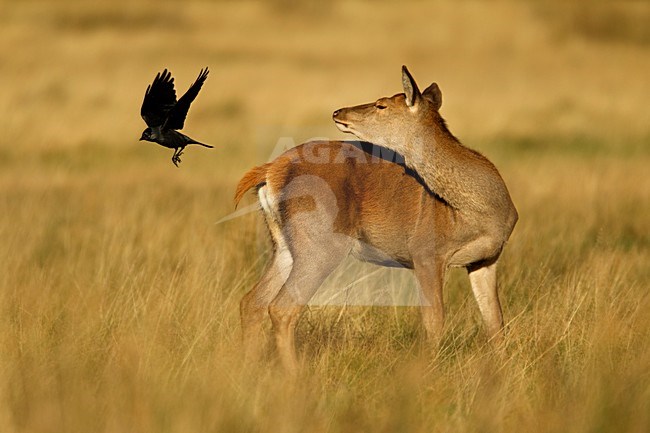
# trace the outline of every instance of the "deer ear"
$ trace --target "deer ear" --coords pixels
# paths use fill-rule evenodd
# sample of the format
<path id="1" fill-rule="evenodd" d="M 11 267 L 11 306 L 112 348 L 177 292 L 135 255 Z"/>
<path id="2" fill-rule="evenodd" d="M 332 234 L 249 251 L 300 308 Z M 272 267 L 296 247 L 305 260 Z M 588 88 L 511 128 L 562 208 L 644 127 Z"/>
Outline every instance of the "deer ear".
<path id="1" fill-rule="evenodd" d="M 406 102 L 407 106 L 411 107 L 417 104 L 418 101 L 421 96 L 420 92 L 415 81 L 409 72 L 406 66 L 402 66 L 402 80 L 404 91 L 406 98 Z"/>
<path id="2" fill-rule="evenodd" d="M 422 96 L 426 98 L 432 102 L 435 108 L 435 110 L 439 110 L 441 106 L 442 102 L 442 94 L 439 87 L 437 83 L 433 83 L 428 87 L 426 88 L 422 94 Z"/>

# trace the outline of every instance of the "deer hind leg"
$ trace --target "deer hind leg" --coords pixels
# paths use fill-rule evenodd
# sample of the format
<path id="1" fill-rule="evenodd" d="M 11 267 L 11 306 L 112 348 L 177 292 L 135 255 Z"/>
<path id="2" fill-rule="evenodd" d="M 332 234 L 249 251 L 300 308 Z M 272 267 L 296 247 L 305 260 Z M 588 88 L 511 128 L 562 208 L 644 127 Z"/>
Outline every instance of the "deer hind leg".
<path id="1" fill-rule="evenodd" d="M 270 201 L 265 186 L 258 191 L 260 202 L 264 211 L 265 217 L 274 246 L 274 253 L 265 272 L 256 284 L 242 299 L 240 303 L 240 312 L 244 350 L 248 359 L 256 359 L 263 351 L 267 340 L 264 328 L 264 323 L 268 316 L 268 307 L 287 279 L 292 268 L 293 260 L 286 241 L 279 224 L 275 209 Z"/>
<path id="2" fill-rule="evenodd" d="M 334 270 L 346 255 L 345 249 L 335 244 L 324 245 L 317 249 L 311 249 L 294 258 L 294 264 L 289 277 L 276 297 L 269 306 L 269 311 L 273 325 L 277 350 L 282 364 L 287 371 L 293 373 L 297 371 L 299 364 L 296 353 L 295 344 L 295 328 L 303 309 L 329 274 Z"/>
<path id="3" fill-rule="evenodd" d="M 252 360 L 258 358 L 266 346 L 267 338 L 264 328 L 264 323 L 268 316 L 268 307 L 286 280 L 291 269 L 292 260 L 288 249 L 276 246 L 276 249 L 267 269 L 255 286 L 243 297 L 240 303 L 240 311 L 242 331 L 242 337 L 246 358 Z"/>
<path id="4" fill-rule="evenodd" d="M 498 296 L 497 278 L 496 273 L 497 265 L 496 260 L 488 263 L 475 264 L 468 267 L 469 277 L 474 295 L 477 302 L 485 324 L 490 341 L 497 343 L 501 342 L 503 338 L 503 319 L 501 307 Z"/>
<path id="5" fill-rule="evenodd" d="M 419 287 L 422 319 L 427 338 L 436 347 L 439 343 L 443 333 L 445 314 L 443 300 L 443 289 L 446 266 L 444 262 L 441 258 L 434 258 L 434 259 L 415 264 L 414 271 Z"/>

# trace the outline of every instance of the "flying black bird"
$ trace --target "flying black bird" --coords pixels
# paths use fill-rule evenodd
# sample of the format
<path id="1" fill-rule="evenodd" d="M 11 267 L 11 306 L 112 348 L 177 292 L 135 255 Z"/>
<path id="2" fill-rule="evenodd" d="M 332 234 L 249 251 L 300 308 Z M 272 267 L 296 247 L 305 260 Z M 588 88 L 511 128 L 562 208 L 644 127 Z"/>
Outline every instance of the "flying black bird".
<path id="1" fill-rule="evenodd" d="M 213 146 L 201 143 L 177 131 L 183 128 L 188 111 L 191 104 L 198 94 L 209 72 L 207 68 L 201 70 L 197 79 L 182 97 L 177 101 L 174 86 L 174 79 L 166 69 L 161 73 L 157 74 L 152 84 L 147 88 L 141 109 L 141 115 L 148 127 L 144 130 L 140 139 L 157 143 L 165 147 L 175 149 L 171 161 L 177 166 L 181 162 L 180 157 L 185 147 L 190 144 L 196 144 L 213 149 Z"/>

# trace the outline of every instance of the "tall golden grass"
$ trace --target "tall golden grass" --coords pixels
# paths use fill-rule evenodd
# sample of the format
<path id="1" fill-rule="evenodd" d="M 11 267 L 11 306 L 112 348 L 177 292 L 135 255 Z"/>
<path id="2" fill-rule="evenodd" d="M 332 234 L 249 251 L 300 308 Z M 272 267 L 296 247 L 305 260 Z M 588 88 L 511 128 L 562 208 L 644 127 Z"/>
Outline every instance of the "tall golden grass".
<path id="1" fill-rule="evenodd" d="M 650 266 L 649 90 L 650 48 L 640 21 L 650 13 L 646 2 L 602 3 L 572 2 L 569 16 L 559 3 L 517 2 L 230 2 L 3 2 L 0 17 L 1 79 L 0 120 L 0 432 L 250 431 L 317 432 L 400 431 L 646 432 L 650 427 Z M 256 213 L 215 225 L 232 210 L 233 187 L 245 169 L 268 158 L 282 135 L 297 143 L 314 135 L 340 137 L 329 118 L 333 109 L 400 92 L 399 67 L 406 62 L 421 84 L 436 80 L 444 91 L 443 113 L 455 134 L 498 164 L 522 216 L 502 259 L 500 282 L 507 326 L 507 345 L 502 353 L 486 346 L 479 315 L 463 272 L 454 270 L 445 289 L 449 320 L 441 349 L 431 353 L 422 342 L 417 307 L 321 306 L 308 308 L 297 330 L 306 368 L 294 382 L 284 376 L 272 357 L 257 366 L 240 363 L 238 301 L 260 275 L 270 246 Z M 138 113 L 144 89 L 159 69 L 171 68 L 181 93 L 206 64 L 212 71 L 187 120 L 187 133 L 217 147 L 213 150 L 188 148 L 179 170 L 171 165 L 169 150 L 136 141 L 144 125 Z M 390 285 L 395 291 L 414 284 L 407 271 L 381 270 L 349 261 L 327 281 L 323 290 L 345 287 L 368 274 L 362 286 Z M 602 17 L 615 13 L 620 24 L 612 29 Z"/>

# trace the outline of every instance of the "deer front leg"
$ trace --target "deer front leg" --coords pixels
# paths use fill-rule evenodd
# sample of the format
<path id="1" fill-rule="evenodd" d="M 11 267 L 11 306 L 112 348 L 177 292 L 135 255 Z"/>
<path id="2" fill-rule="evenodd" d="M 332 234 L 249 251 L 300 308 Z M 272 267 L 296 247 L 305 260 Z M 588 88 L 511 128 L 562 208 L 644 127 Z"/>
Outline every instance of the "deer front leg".
<path id="1" fill-rule="evenodd" d="M 445 313 L 443 299 L 443 287 L 446 267 L 442 259 L 437 257 L 426 260 L 415 262 L 414 272 L 419 285 L 419 289 L 422 319 L 428 340 L 436 347 L 439 343 L 443 334 Z"/>
<path id="2" fill-rule="evenodd" d="M 469 277 L 474 295 L 482 315 L 487 331 L 489 340 L 494 343 L 498 344 L 503 341 L 503 319 L 501 307 L 498 296 L 498 292 L 496 270 L 496 261 L 483 265 L 473 265 L 468 268 Z"/>

